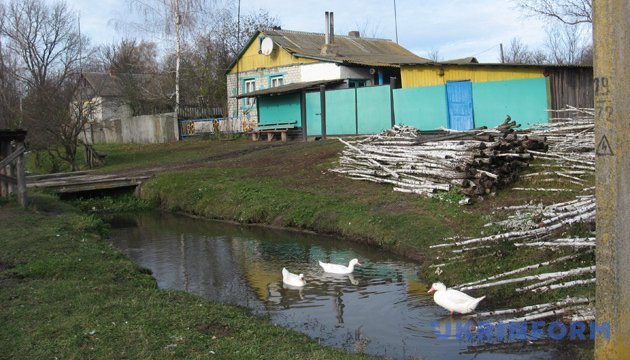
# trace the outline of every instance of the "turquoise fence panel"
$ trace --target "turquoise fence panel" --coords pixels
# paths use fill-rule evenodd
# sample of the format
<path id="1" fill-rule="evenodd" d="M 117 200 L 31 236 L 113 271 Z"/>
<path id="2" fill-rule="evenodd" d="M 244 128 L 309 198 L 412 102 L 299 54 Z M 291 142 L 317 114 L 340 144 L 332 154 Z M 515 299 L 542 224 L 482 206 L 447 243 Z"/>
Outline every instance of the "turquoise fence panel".
<path id="1" fill-rule="evenodd" d="M 353 89 L 331 90 L 326 92 L 326 131 L 327 135 L 342 135 L 357 134 L 356 118 L 356 93 L 354 87 Z"/>
<path id="2" fill-rule="evenodd" d="M 383 130 L 391 128 L 391 101 L 390 86 L 378 86 L 374 87 L 369 87 L 357 88 L 358 134 L 376 134 L 382 132 Z"/>
<path id="3" fill-rule="evenodd" d="M 438 128 L 447 126 L 447 118 L 446 91 L 444 85 L 397 89 L 394 90 L 394 98 L 395 120 L 396 124 L 401 124 L 408 125 L 423 130 L 432 130 Z"/>
<path id="4" fill-rule="evenodd" d="M 258 98 L 259 104 L 259 124 L 271 124 L 281 122 L 297 121 L 297 127 L 301 127 L 301 118 L 300 93 L 277 96 L 266 96 Z"/>
<path id="5" fill-rule="evenodd" d="M 307 136 L 322 136 L 321 119 L 321 97 L 320 92 L 309 92 L 305 94 L 307 131 Z"/>
<path id="6" fill-rule="evenodd" d="M 484 126 L 493 127 L 499 125 L 508 115 L 524 128 L 536 123 L 548 123 L 548 104 L 547 87 L 545 78 L 535 78 L 527 79 L 500 81 L 473 83 L 473 100 L 475 127 Z"/>

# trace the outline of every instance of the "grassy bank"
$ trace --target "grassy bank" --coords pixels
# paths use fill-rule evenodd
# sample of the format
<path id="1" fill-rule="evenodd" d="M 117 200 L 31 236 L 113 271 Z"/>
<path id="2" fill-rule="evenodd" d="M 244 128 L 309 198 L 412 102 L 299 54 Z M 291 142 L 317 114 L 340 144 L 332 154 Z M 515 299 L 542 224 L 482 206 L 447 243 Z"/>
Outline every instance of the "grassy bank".
<path id="1" fill-rule="evenodd" d="M 0 249 L 0 324 L 0 358 L 207 358 L 218 356 L 222 358 L 287 358 L 321 359 L 355 357 L 334 349 L 325 348 L 303 335 L 278 327 L 263 319 L 251 317 L 245 309 L 216 304 L 180 291 L 159 290 L 150 274 L 138 268 L 127 258 L 100 238 L 107 231 L 102 222 L 50 197 L 31 194 L 32 208 L 27 211 L 7 202 L 0 203 Z"/>
<path id="2" fill-rule="evenodd" d="M 491 253 L 468 252 L 456 263 L 442 267 L 439 274 L 427 265 L 440 262 L 446 256 L 454 256 L 428 248 L 447 237 L 489 235 L 501 229 L 482 226 L 486 223 L 505 218 L 506 214 L 494 210 L 502 206 L 535 202 L 549 203 L 571 199 L 575 193 L 540 193 L 504 191 L 469 206 L 459 206 L 456 201 L 462 198 L 455 192 L 443 194 L 439 199 L 393 192 L 391 186 L 351 180 L 328 171 L 335 166 L 343 145 L 335 140 L 312 142 L 267 143 L 238 140 L 234 141 L 192 141 L 162 146 L 107 146 L 108 165 L 99 171 L 150 173 L 155 175 L 142 189 L 141 197 L 169 211 L 179 211 L 210 218 L 297 228 L 336 235 L 352 241 L 367 242 L 418 260 L 424 265 L 419 270 L 419 277 L 429 281 L 439 280 L 449 284 L 463 283 L 568 254 L 573 250 L 516 249 L 510 242 L 497 244 Z M 484 305 L 493 307 L 543 302 L 568 295 L 594 295 L 594 286 L 584 286 L 542 294 L 514 295 L 514 287 L 504 286 L 483 291 L 488 298 Z M 538 271 L 559 271 L 594 261 L 591 254 L 560 264 L 547 267 Z M 568 230 L 568 234 L 587 234 L 589 230 L 578 226 Z M 516 186 L 538 186 L 524 180 Z"/>

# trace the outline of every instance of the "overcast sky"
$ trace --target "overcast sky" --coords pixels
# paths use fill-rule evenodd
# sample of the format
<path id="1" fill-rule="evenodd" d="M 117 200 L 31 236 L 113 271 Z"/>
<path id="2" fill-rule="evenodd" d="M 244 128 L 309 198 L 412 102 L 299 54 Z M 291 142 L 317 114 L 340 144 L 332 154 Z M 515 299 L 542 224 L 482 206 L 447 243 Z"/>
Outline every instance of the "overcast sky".
<path id="1" fill-rule="evenodd" d="M 396 0 L 398 31 L 398 41 L 403 46 L 420 56 L 426 56 L 430 51 L 438 50 L 442 60 L 474 56 L 482 62 L 497 62 L 499 58 L 499 44 L 503 43 L 506 48 L 513 37 L 518 37 L 532 49 L 543 47 L 546 35 L 544 22 L 538 19 L 524 16 L 510 0 Z M 242 12 L 263 8 L 279 18 L 283 29 L 324 33 L 324 11 L 333 11 L 335 18 L 335 33 L 345 35 L 350 30 L 367 30 L 366 36 L 373 36 L 395 40 L 394 0 L 241 0 Z M 126 0 L 66 0 L 69 6 L 80 13 L 82 33 L 90 37 L 94 45 L 117 42 L 123 35 L 110 24 L 116 19 L 129 13 Z"/>

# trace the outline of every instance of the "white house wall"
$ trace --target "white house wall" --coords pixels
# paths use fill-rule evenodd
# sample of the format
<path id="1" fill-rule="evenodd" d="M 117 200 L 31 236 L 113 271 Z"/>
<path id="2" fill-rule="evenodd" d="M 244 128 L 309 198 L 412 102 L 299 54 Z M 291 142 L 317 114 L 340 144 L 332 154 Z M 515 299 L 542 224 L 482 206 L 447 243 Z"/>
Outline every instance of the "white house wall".
<path id="1" fill-rule="evenodd" d="M 102 109 L 102 120 L 123 119 L 128 119 L 132 117 L 132 112 L 129 106 L 119 99 L 104 98 L 101 105 Z"/>
<path id="2" fill-rule="evenodd" d="M 342 67 L 335 63 L 316 63 L 312 64 L 308 64 L 300 66 L 301 81 L 305 82 L 323 80 L 333 80 L 342 78 L 341 73 L 341 69 Z"/>
<path id="3" fill-rule="evenodd" d="M 345 79 L 371 79 L 374 77 L 369 72 L 369 68 L 361 67 L 356 67 L 340 66 L 340 78 Z M 370 83 L 365 85 L 369 86 L 374 85 Z"/>

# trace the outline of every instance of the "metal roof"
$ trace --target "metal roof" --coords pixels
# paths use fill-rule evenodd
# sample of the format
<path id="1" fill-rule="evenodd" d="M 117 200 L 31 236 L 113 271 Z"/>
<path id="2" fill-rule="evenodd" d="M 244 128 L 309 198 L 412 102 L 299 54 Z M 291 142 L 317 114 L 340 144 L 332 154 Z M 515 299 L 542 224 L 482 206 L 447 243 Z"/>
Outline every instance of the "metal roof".
<path id="1" fill-rule="evenodd" d="M 594 67 L 592 65 L 576 64 L 528 64 L 506 63 L 484 63 L 466 62 L 466 58 L 462 59 L 438 62 L 416 63 L 400 64 L 403 66 L 459 66 L 482 67 L 517 67 L 528 68 L 551 69 L 582 68 L 586 69 Z"/>
<path id="2" fill-rule="evenodd" d="M 236 98 L 243 98 L 260 96 L 264 95 L 268 95 L 270 96 L 287 94 L 311 88 L 317 87 L 320 85 L 330 85 L 343 83 L 346 80 L 342 79 L 335 79 L 333 80 L 321 80 L 315 81 L 294 83 L 260 90 L 254 91 L 236 96 Z"/>
<path id="3" fill-rule="evenodd" d="M 322 61 L 353 64 L 358 65 L 379 67 L 397 67 L 401 64 L 417 64 L 431 62 L 431 60 L 420 57 L 391 40 L 374 38 L 368 38 L 352 36 L 334 35 L 334 51 L 327 53 L 321 53 L 325 43 L 325 34 L 267 28 L 262 28 L 254 35 L 228 68 L 228 73 L 248 47 L 260 36 L 271 37 L 274 43 L 292 55 L 298 57 L 314 59 Z"/>
<path id="4" fill-rule="evenodd" d="M 107 73 L 86 72 L 82 74 L 97 95 L 105 97 L 116 97 L 122 95 L 122 86 L 119 78 L 113 76 Z"/>

